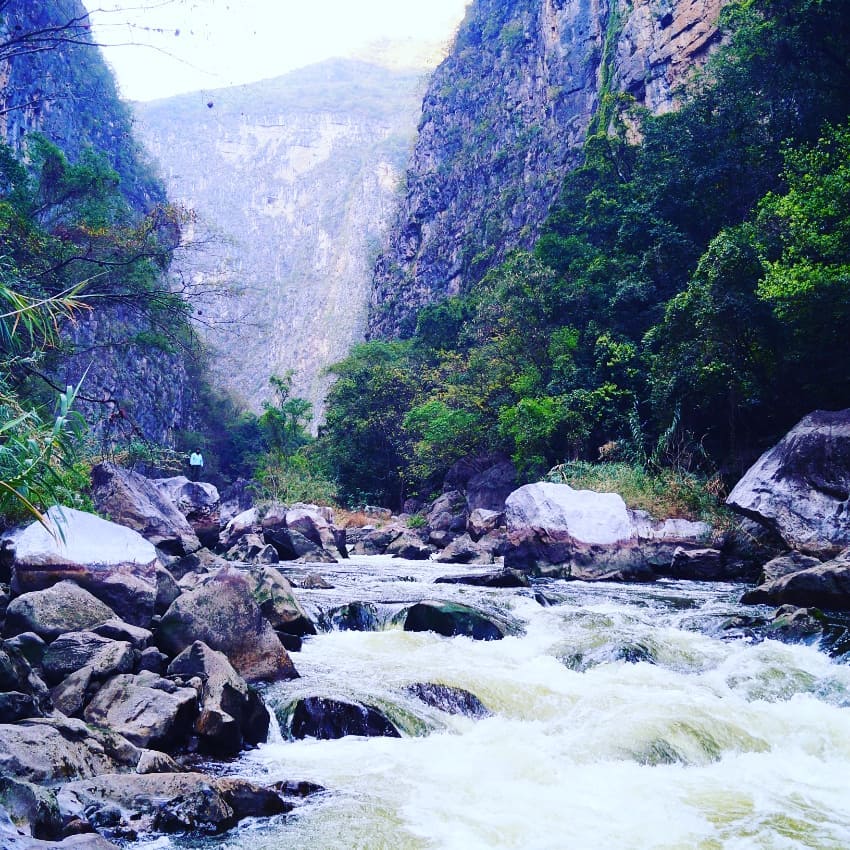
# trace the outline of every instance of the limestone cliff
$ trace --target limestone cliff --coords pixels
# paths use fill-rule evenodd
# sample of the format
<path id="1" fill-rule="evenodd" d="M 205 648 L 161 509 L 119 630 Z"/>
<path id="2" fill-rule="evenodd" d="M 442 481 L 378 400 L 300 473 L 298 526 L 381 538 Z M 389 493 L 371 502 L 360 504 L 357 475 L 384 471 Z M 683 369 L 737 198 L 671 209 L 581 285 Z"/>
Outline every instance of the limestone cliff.
<path id="1" fill-rule="evenodd" d="M 28 134 L 38 131 L 59 146 L 73 163 L 88 146 L 105 156 L 120 178 L 120 188 L 133 209 L 142 214 L 166 199 L 164 186 L 155 177 L 133 135 L 130 112 L 119 99 L 112 74 L 91 38 L 87 14 L 80 0 L 52 0 L 47 4 L 26 0 L 8 0 L 0 5 L 0 131 L 4 140 L 19 152 L 25 151 Z M 55 383 L 76 383 L 86 374 L 81 396 L 106 402 L 77 403 L 98 432 L 100 423 L 120 409 L 146 438 L 168 442 L 174 430 L 189 426 L 193 401 L 187 387 L 187 371 L 183 356 L 150 344 L 149 328 L 143 317 L 125 306 L 99 306 L 95 311 L 82 314 L 77 324 L 63 329 L 64 351 L 45 365 Z"/>
<path id="2" fill-rule="evenodd" d="M 656 113 L 672 108 L 677 88 L 706 56 L 716 38 L 716 25 L 723 0 L 526 0 L 475 0 L 469 9 L 452 52 L 434 74 L 425 97 L 416 146 L 407 176 L 407 192 L 396 222 L 375 269 L 369 325 L 371 336 L 407 335 L 414 330 L 417 309 L 428 303 L 465 290 L 514 248 L 530 248 L 567 172 L 576 165 L 592 119 L 606 93 L 623 92 Z"/>
<path id="3" fill-rule="evenodd" d="M 413 141 L 422 88 L 421 72 L 399 72 L 352 60 L 334 60 L 256 84 L 136 105 L 139 131 L 152 154 L 158 159 L 171 196 L 195 210 L 198 218 L 196 237 L 206 244 L 203 252 L 188 252 L 178 263 L 182 274 L 209 288 L 208 297 L 196 303 L 206 340 L 216 354 L 211 365 L 218 382 L 256 410 L 269 395 L 268 376 L 293 371 L 293 393 L 311 400 L 320 416 L 328 380 L 321 370 L 344 357 L 364 333 L 372 267 L 380 240 L 396 206 L 398 185 Z"/>

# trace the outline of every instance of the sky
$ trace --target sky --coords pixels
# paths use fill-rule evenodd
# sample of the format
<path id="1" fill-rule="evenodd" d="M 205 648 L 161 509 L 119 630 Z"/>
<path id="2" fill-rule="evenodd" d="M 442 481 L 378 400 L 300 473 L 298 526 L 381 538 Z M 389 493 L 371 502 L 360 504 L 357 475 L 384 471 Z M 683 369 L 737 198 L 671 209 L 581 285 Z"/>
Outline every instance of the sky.
<path id="1" fill-rule="evenodd" d="M 94 33 L 118 79 L 122 95 L 129 100 L 150 100 L 180 93 L 240 84 L 276 76 L 331 57 L 356 55 L 369 44 L 387 39 L 409 43 L 413 52 L 414 43 L 448 44 L 470 0 L 84 0 L 91 16 Z"/>

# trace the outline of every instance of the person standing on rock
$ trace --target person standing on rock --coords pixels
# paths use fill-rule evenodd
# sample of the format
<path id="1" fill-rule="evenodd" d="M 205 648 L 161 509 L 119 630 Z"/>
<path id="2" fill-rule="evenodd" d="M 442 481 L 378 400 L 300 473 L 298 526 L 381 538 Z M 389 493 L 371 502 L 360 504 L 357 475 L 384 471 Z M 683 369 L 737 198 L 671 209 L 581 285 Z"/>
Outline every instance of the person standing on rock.
<path id="1" fill-rule="evenodd" d="M 191 453 L 189 461 L 190 469 L 190 477 L 192 481 L 198 481 L 200 478 L 204 463 L 203 455 L 201 454 L 200 450 L 196 450 Z"/>

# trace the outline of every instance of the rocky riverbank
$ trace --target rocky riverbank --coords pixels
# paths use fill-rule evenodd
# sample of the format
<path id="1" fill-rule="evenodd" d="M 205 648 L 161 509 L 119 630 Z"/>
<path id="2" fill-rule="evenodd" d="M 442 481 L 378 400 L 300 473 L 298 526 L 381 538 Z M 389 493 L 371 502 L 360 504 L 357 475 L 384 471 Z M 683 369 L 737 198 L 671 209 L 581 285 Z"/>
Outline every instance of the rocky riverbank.
<path id="1" fill-rule="evenodd" d="M 812 414 L 760 460 L 732 492 L 728 503 L 744 516 L 738 526 L 720 533 L 704 523 L 676 519 L 658 520 L 628 509 L 620 497 L 545 483 L 517 487 L 511 464 L 494 458 L 453 470 L 443 494 L 430 505 L 410 505 L 416 513 L 394 517 L 374 512 L 375 524 L 340 528 L 331 509 L 307 505 L 244 507 L 244 502 L 223 503 L 213 486 L 180 478 L 154 480 L 104 464 L 93 471 L 95 503 L 111 520 L 69 509 L 51 508 L 46 527 L 36 522 L 4 540 L 0 570 L 3 639 L 0 648 L 0 838 L 12 849 L 51 846 L 97 850 L 153 832 L 220 833 L 247 817 L 285 817 L 304 795 L 322 791 L 294 780 L 265 785 L 244 778 L 198 773 L 197 758 L 229 759 L 267 739 L 274 723 L 259 691 L 266 683 L 298 679 L 297 662 L 291 657 L 316 632 L 344 629 L 368 631 L 394 624 L 402 629 L 495 641 L 524 629 L 507 611 L 481 610 L 447 593 L 451 585 L 532 589 L 541 604 L 550 604 L 545 587 L 553 578 L 586 581 L 646 582 L 674 578 L 755 583 L 742 601 L 782 606 L 771 616 L 764 611 L 728 623 L 729 635 L 816 641 L 830 625 L 826 611 L 850 611 L 850 529 L 847 518 L 850 411 L 839 414 Z M 434 582 L 432 596 L 396 600 L 383 618 L 375 604 L 352 599 L 331 608 L 302 605 L 290 579 L 311 592 L 331 587 L 320 571 L 352 555 L 387 555 L 448 565 Z M 283 733 L 289 737 L 396 736 L 405 732 L 378 707 L 311 694 L 308 690 L 287 708 Z M 422 681 L 420 699 L 475 713 L 476 695 Z"/>

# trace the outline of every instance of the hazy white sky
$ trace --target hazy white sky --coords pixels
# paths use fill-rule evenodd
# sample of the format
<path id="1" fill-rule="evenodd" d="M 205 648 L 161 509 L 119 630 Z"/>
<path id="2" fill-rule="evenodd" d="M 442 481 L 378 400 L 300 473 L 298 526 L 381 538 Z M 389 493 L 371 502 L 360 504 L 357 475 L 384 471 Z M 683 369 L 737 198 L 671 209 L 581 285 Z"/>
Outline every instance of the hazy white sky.
<path id="1" fill-rule="evenodd" d="M 118 76 L 122 94 L 128 99 L 147 100 L 187 91 L 232 85 L 280 75 L 290 70 L 334 56 L 349 55 L 371 42 L 387 38 L 447 42 L 462 18 L 468 0 L 85 0 L 98 40 L 106 46 L 104 53 Z"/>

